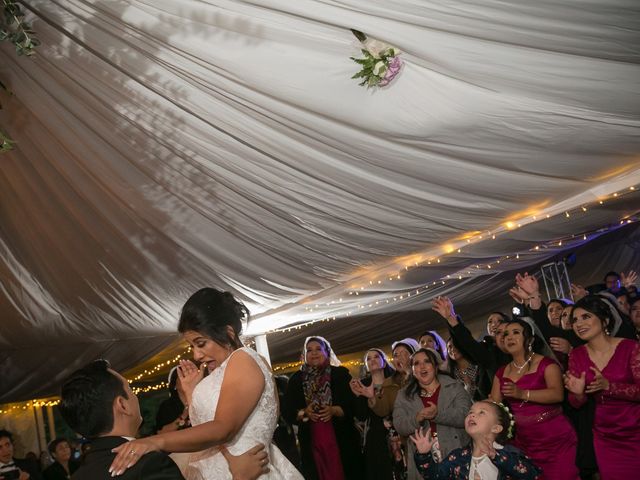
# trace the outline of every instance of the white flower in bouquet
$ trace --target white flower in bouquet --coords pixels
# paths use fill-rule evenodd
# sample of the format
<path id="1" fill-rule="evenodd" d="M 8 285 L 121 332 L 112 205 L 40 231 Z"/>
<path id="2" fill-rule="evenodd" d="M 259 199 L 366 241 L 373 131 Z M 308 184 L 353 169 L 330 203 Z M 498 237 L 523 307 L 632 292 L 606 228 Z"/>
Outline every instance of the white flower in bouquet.
<path id="1" fill-rule="evenodd" d="M 363 44 L 364 48 L 375 58 L 380 58 L 382 53 L 391 48 L 390 45 L 375 39 L 368 38 Z"/>
<path id="2" fill-rule="evenodd" d="M 378 61 L 374 66 L 373 70 L 372 71 L 374 75 L 378 76 L 382 76 L 386 70 L 386 66 L 384 61 Z"/>

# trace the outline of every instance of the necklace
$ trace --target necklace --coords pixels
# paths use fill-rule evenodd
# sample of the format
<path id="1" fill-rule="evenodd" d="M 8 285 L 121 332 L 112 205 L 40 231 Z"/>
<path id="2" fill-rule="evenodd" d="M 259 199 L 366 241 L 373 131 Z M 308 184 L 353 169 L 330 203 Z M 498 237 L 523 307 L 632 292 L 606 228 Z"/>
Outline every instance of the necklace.
<path id="1" fill-rule="evenodd" d="M 429 398 L 433 396 L 438 387 L 436 387 L 430 393 L 429 391 L 425 389 L 421 389 L 419 396 L 425 398 Z"/>
<path id="2" fill-rule="evenodd" d="M 517 371 L 518 374 L 520 374 L 525 367 L 526 366 L 528 365 L 531 360 L 533 356 L 533 353 L 531 353 L 527 359 L 521 366 L 517 365 L 515 361 L 512 361 L 512 365 L 514 366 Z"/>

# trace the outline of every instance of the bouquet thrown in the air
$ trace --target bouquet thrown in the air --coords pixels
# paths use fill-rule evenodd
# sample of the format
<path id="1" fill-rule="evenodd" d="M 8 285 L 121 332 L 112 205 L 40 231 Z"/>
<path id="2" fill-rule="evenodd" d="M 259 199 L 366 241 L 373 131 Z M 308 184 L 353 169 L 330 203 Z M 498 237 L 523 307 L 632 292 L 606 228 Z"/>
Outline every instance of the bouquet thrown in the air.
<path id="1" fill-rule="evenodd" d="M 349 57 L 361 66 L 361 70 L 350 78 L 362 80 L 359 85 L 369 88 L 374 87 L 382 87 L 388 85 L 398 74 L 402 67 L 403 63 L 400 57 L 400 51 L 396 48 L 379 41 L 370 39 L 363 33 L 356 30 L 351 30 L 356 37 L 361 43 L 363 47 L 361 51 L 364 57 L 362 58 Z"/>

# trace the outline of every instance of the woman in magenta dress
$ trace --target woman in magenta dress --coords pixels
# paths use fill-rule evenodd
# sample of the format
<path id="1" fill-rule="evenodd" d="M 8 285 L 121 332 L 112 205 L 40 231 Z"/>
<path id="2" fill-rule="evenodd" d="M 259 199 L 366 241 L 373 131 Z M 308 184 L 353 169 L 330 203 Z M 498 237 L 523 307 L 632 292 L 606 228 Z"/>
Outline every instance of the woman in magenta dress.
<path id="1" fill-rule="evenodd" d="M 499 402 L 506 400 L 515 416 L 516 430 L 513 444 L 531 458 L 536 465 L 542 468 L 544 480 L 574 480 L 580 478 L 576 463 L 577 436 L 568 419 L 563 414 L 561 404 L 564 396 L 561 370 L 557 363 L 541 354 L 535 353 L 534 349 L 541 340 L 534 336 L 532 327 L 526 322 L 521 320 L 515 320 L 508 323 L 504 331 L 504 342 L 505 348 L 512 358 L 511 362 L 497 371 L 494 380 L 491 395 L 492 400 Z"/>
<path id="2" fill-rule="evenodd" d="M 611 337 L 608 332 L 613 326 L 611 306 L 597 296 L 588 296 L 575 303 L 571 316 L 573 329 L 577 335 L 588 343 L 572 350 L 569 359 L 569 371 L 565 377 L 565 385 L 569 392 L 569 402 L 576 408 L 582 407 L 587 401 L 587 396 L 593 396 L 595 403 L 595 415 L 593 427 L 596 458 L 602 480 L 632 478 L 640 473 L 640 344 L 633 340 Z"/>

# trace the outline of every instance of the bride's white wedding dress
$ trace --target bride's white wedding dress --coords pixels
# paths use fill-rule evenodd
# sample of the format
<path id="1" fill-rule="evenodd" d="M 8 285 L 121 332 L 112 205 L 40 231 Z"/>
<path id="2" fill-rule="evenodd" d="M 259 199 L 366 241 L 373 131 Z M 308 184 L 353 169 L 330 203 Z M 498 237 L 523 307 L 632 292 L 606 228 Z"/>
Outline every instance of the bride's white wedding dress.
<path id="1" fill-rule="evenodd" d="M 255 409 L 248 418 L 242 428 L 231 442 L 227 443 L 227 447 L 231 454 L 240 455 L 260 443 L 265 445 L 269 459 L 269 472 L 261 476 L 260 480 L 275 479 L 303 479 L 303 477 L 272 442 L 272 438 L 277 422 L 277 397 L 271 372 L 257 352 L 245 347 L 235 351 L 217 368 L 197 385 L 193 392 L 190 413 L 191 425 L 198 425 L 214 419 L 226 367 L 230 358 L 238 351 L 242 351 L 250 355 L 260 367 L 265 379 L 265 388 Z M 185 476 L 187 480 L 232 480 L 227 461 L 216 446 L 209 449 L 191 454 Z"/>

